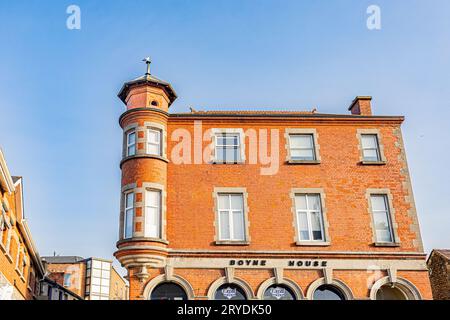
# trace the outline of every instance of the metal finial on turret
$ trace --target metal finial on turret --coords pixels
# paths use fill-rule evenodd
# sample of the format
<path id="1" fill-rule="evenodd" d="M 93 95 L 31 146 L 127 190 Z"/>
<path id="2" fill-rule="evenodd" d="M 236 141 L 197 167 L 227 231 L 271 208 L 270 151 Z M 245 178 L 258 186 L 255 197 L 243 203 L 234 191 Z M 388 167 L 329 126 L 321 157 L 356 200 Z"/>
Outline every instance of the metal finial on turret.
<path id="1" fill-rule="evenodd" d="M 151 62 L 152 62 L 150 57 L 147 57 L 141 61 L 145 62 L 147 64 L 147 68 L 146 75 L 150 75 L 150 66 Z"/>

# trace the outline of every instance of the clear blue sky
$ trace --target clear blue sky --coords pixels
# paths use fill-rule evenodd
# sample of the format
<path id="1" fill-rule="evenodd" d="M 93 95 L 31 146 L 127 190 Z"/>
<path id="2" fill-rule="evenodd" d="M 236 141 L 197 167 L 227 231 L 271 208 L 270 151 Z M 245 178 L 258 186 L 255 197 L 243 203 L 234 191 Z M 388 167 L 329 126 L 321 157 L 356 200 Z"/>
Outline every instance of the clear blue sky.
<path id="1" fill-rule="evenodd" d="M 26 214 L 41 255 L 58 254 L 111 258 L 118 235 L 120 180 L 121 132 L 117 119 L 125 108 L 116 96 L 123 82 L 144 73 L 142 58 L 150 54 L 153 58 L 152 73 L 172 83 L 180 98 L 171 107 L 172 112 L 187 111 L 189 106 L 204 108 L 241 108 L 245 107 L 303 109 L 318 108 L 319 112 L 346 113 L 348 105 L 355 95 L 372 95 L 374 112 L 380 115 L 406 115 L 403 130 L 423 237 L 427 251 L 435 247 L 450 247 L 450 126 L 450 4 L 449 0 L 421 1 L 404 0 L 280 1 L 249 0 L 203 1 L 73 1 L 2 1 L 0 5 L 0 71 L 0 141 L 12 174 L 24 176 Z M 382 30 L 370 32 L 366 26 L 366 9 L 371 3 L 381 6 Z M 81 30 L 68 30 L 66 9 L 72 3 L 81 7 Z"/>

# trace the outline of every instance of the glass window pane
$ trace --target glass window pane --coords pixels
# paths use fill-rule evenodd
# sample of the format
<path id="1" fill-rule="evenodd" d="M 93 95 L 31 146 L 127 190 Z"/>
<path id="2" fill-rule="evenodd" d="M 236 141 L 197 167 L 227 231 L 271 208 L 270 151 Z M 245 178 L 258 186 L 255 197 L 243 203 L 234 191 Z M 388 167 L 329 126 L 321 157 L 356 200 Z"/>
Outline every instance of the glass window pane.
<path id="1" fill-rule="evenodd" d="M 322 234 L 321 220 L 321 216 L 320 213 L 316 212 L 317 213 L 311 213 L 311 225 L 313 236 L 313 240 L 321 240 L 323 239 Z"/>
<path id="2" fill-rule="evenodd" d="M 126 194 L 126 208 L 130 208 L 133 207 L 134 203 L 134 193 L 132 192 Z"/>
<path id="3" fill-rule="evenodd" d="M 100 285 L 101 283 L 101 282 L 100 278 L 98 278 L 94 277 L 93 279 L 92 277 L 92 285 Z"/>
<path id="4" fill-rule="evenodd" d="M 372 210 L 375 211 L 387 211 L 386 203 L 386 199 L 384 195 L 372 195 L 371 198 L 371 202 Z"/>
<path id="5" fill-rule="evenodd" d="M 374 213 L 373 213 L 375 228 L 378 230 L 388 230 L 389 228 L 389 223 L 388 221 L 386 212 L 376 212 Z"/>
<path id="6" fill-rule="evenodd" d="M 223 147 L 217 147 L 216 150 L 216 154 L 215 156 L 217 161 L 220 162 L 224 162 L 225 160 L 225 152 Z"/>
<path id="7" fill-rule="evenodd" d="M 102 278 L 109 279 L 110 275 L 110 271 L 108 270 L 103 270 L 102 273 Z"/>
<path id="8" fill-rule="evenodd" d="M 92 285 L 91 288 L 91 292 L 94 293 L 100 293 L 100 286 L 96 285 Z"/>
<path id="9" fill-rule="evenodd" d="M 93 260 L 93 268 L 97 268 L 101 269 L 101 261 L 95 260 Z"/>
<path id="10" fill-rule="evenodd" d="M 136 138 L 135 132 L 131 132 L 133 133 L 129 133 L 128 136 L 128 142 L 129 146 L 130 144 L 134 144 L 136 141 L 135 136 Z"/>
<path id="11" fill-rule="evenodd" d="M 102 279 L 101 281 L 101 285 L 107 287 L 109 287 L 109 283 L 110 279 L 106 278 L 107 279 Z"/>
<path id="12" fill-rule="evenodd" d="M 321 210 L 320 202 L 320 198 L 319 195 L 308 195 L 308 209 L 311 210 Z"/>
<path id="13" fill-rule="evenodd" d="M 125 216 L 124 233 L 124 237 L 127 238 L 131 237 L 132 236 L 133 226 L 133 209 L 128 209 L 130 210 L 126 210 Z"/>
<path id="14" fill-rule="evenodd" d="M 149 128 L 148 133 L 148 142 L 159 143 L 160 139 L 160 131 L 150 130 Z"/>
<path id="15" fill-rule="evenodd" d="M 291 147 L 294 148 L 311 149 L 313 148 L 313 144 L 312 135 L 291 135 L 290 138 Z"/>
<path id="16" fill-rule="evenodd" d="M 225 143 L 225 137 L 221 135 L 217 135 L 219 136 L 216 136 L 216 144 L 220 146 L 223 146 Z"/>
<path id="17" fill-rule="evenodd" d="M 243 215 L 242 211 L 234 211 L 233 214 L 233 232 L 234 230 L 233 240 L 243 240 L 245 239 L 244 234 L 244 222 Z"/>
<path id="18" fill-rule="evenodd" d="M 377 145 L 377 139 L 376 135 L 372 134 L 368 135 L 363 135 L 361 136 L 363 148 L 366 149 L 374 148 L 375 150 L 378 146 Z"/>
<path id="19" fill-rule="evenodd" d="M 106 262 L 102 262 L 102 269 L 105 270 L 109 270 L 110 268 L 110 263 Z"/>
<path id="20" fill-rule="evenodd" d="M 103 286 L 101 286 L 101 294 L 109 294 L 109 287 Z"/>
<path id="21" fill-rule="evenodd" d="M 224 195 L 222 194 L 218 196 L 218 206 L 220 210 L 227 209 L 231 208 L 230 207 L 229 199 L 229 195 Z"/>
<path id="22" fill-rule="evenodd" d="M 145 204 L 146 206 L 159 207 L 160 203 L 160 191 L 150 190 L 146 190 L 145 195 Z"/>
<path id="23" fill-rule="evenodd" d="M 235 147 L 229 148 L 228 146 L 225 150 L 225 154 L 224 159 L 226 163 L 232 163 L 240 161 L 240 159 L 239 148 Z"/>
<path id="24" fill-rule="evenodd" d="M 300 240 L 310 240 L 309 235 L 307 217 L 307 213 L 305 212 L 299 212 L 298 215 L 298 222 L 299 226 Z"/>
<path id="25" fill-rule="evenodd" d="M 221 240 L 229 240 L 230 238 L 230 232 L 229 219 L 228 212 L 224 211 L 222 211 L 219 213 L 220 225 L 220 236 Z"/>
<path id="26" fill-rule="evenodd" d="M 377 228 L 376 233 L 376 235 L 377 241 L 382 242 L 392 242 L 390 230 L 378 230 Z"/>
<path id="27" fill-rule="evenodd" d="M 146 237 L 150 237 L 159 238 L 160 223 L 160 212 L 159 208 L 147 207 L 145 209 L 145 235 Z"/>
<path id="28" fill-rule="evenodd" d="M 149 143 L 147 146 L 147 153 L 153 155 L 160 155 L 160 146 L 155 144 Z"/>
<path id="29" fill-rule="evenodd" d="M 128 147 L 127 151 L 128 153 L 126 154 L 130 156 L 135 155 L 135 145 L 132 145 Z"/>
<path id="30" fill-rule="evenodd" d="M 294 149 L 292 150 L 291 151 L 291 158 L 301 160 L 314 160 L 314 151 L 311 149 Z"/>
<path id="31" fill-rule="evenodd" d="M 307 209 L 306 200 L 306 195 L 296 195 L 295 198 L 295 205 L 297 210 L 305 210 Z"/>
<path id="32" fill-rule="evenodd" d="M 100 278 L 101 276 L 101 270 L 99 269 L 93 269 L 92 271 L 92 275 L 93 279 L 95 277 Z"/>
<path id="33" fill-rule="evenodd" d="M 365 149 L 363 152 L 363 154 L 364 160 L 371 161 L 379 161 L 378 154 L 377 150 L 373 149 Z"/>
<path id="34" fill-rule="evenodd" d="M 238 209 L 242 210 L 243 208 L 243 196 L 240 194 L 232 194 L 231 197 L 231 209 Z"/>

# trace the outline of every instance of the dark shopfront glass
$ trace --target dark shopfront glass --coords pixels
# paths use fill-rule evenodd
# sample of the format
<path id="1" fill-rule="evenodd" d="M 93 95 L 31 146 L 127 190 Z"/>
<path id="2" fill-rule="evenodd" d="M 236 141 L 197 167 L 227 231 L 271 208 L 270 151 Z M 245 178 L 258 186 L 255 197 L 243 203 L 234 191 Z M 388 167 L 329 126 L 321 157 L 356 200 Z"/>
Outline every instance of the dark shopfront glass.
<path id="1" fill-rule="evenodd" d="M 164 283 L 155 287 L 151 294 L 151 300 L 187 300 L 187 295 L 182 287 L 174 283 Z"/>
<path id="2" fill-rule="evenodd" d="M 344 295 L 341 291 L 341 290 L 334 286 L 330 285 L 322 285 L 315 290 L 313 300 L 346 300 Z"/>

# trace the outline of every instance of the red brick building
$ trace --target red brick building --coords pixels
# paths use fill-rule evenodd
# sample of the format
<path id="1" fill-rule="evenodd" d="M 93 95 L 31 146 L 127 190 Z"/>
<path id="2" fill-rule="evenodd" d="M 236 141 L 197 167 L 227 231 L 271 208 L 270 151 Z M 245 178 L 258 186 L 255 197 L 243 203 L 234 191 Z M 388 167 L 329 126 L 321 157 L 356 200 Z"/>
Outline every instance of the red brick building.
<path id="1" fill-rule="evenodd" d="M 11 176 L 7 165 L 1 150 L 0 151 L 0 300 L 30 300 L 37 299 L 40 295 L 40 281 L 43 279 L 45 271 L 42 264 L 25 217 L 23 197 L 23 177 Z"/>
<path id="2" fill-rule="evenodd" d="M 323 114 L 315 111 L 196 111 L 192 108 L 190 113 L 170 113 L 169 108 L 177 96 L 171 85 L 151 75 L 148 67 L 146 75 L 124 84 L 118 95 L 127 108 L 118 121 L 123 130 L 122 189 L 119 239 L 115 256 L 128 271 L 130 299 L 431 299 L 431 292 L 401 131 L 403 116 L 380 116 L 372 114 L 371 97 L 358 97 L 351 103 L 348 114 Z"/>

